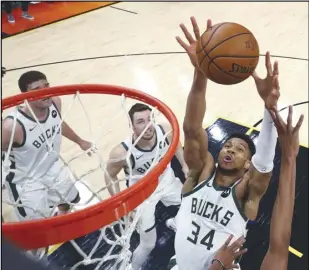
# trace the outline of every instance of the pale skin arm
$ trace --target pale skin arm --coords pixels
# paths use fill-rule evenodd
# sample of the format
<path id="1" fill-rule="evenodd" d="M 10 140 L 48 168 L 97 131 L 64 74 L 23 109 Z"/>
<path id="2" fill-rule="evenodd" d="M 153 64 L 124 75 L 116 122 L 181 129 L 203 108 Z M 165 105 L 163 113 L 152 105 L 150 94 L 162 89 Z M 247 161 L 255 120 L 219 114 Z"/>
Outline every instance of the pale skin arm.
<path id="1" fill-rule="evenodd" d="M 66 122 L 67 121 L 63 121 L 62 124 L 62 135 L 73 142 L 77 144 L 85 151 L 91 148 L 91 143 L 80 138 L 77 134 Z M 54 102 L 59 112 L 61 113 L 62 105 L 61 99 L 58 97 L 53 97 L 52 99 Z"/>
<path id="2" fill-rule="evenodd" d="M 11 137 L 13 130 L 14 124 L 14 120 L 9 118 L 2 120 L 2 133 L 1 142 L 2 146 L 1 151 L 6 152 L 8 149 L 10 143 Z M 17 121 L 16 124 L 13 140 L 13 143 L 18 144 L 22 144 L 23 140 L 23 130 L 19 123 Z"/>
<path id="3" fill-rule="evenodd" d="M 106 170 L 104 176 L 107 188 L 111 196 L 112 196 L 120 192 L 120 188 L 117 175 L 119 174 L 121 170 L 125 167 L 126 163 L 126 156 L 127 152 L 126 151 L 121 145 L 118 145 L 112 149 L 109 155 L 109 159 L 107 163 Z M 118 161 L 114 161 L 112 160 L 120 160 Z"/>
<path id="4" fill-rule="evenodd" d="M 9 118 L 2 120 L 2 129 L 1 144 L 2 144 L 1 148 L 1 152 L 7 152 L 9 148 L 11 137 L 13 131 L 14 125 L 14 120 Z M 13 140 L 13 143 L 19 145 L 23 143 L 23 130 L 19 123 L 17 121 L 16 124 Z M 2 164 L 2 172 L 4 172 L 5 171 L 3 161 Z M 4 184 L 5 179 L 2 179 L 1 183 Z M 4 174 L 2 174 L 2 177 L 4 177 Z"/>

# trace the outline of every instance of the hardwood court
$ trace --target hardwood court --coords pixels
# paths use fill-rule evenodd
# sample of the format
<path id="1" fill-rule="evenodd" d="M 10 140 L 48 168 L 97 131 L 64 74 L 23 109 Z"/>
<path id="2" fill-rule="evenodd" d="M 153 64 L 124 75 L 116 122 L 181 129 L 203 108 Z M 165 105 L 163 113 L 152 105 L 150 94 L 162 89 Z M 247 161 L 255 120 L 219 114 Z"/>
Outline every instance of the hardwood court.
<path id="1" fill-rule="evenodd" d="M 8 69 L 38 65 L 38 67 L 19 69 L 7 73 L 2 82 L 2 95 L 5 97 L 19 93 L 17 82 L 20 75 L 26 71 L 36 69 L 45 73 L 52 85 L 61 85 L 85 83 L 113 84 L 135 88 L 150 94 L 164 101 L 174 112 L 182 126 L 185 109 L 186 98 L 192 82 L 193 70 L 187 56 L 182 54 L 182 50 L 175 40 L 175 36 L 181 34 L 179 27 L 180 22 L 190 24 L 189 17 L 194 14 L 201 26 L 205 25 L 208 18 L 212 19 L 214 24 L 224 21 L 236 22 L 242 24 L 252 31 L 258 40 L 261 54 L 269 50 L 273 56 L 272 60 L 279 60 L 281 94 L 280 107 L 308 101 L 308 12 L 307 3 L 149 3 L 131 3 L 127 2 L 108 7 L 3 40 L 2 45 L 2 63 Z M 207 112 L 205 116 L 205 126 L 213 123 L 219 116 L 251 127 L 263 117 L 263 104 L 256 91 L 254 81 L 250 78 L 243 83 L 232 86 L 222 86 L 209 82 L 207 97 Z M 90 118 L 99 152 L 105 160 L 113 145 L 123 140 L 128 131 L 126 119 L 121 107 L 120 97 L 84 95 L 82 100 Z M 85 139 L 92 139 L 86 118 L 81 106 L 74 105 L 67 117 L 67 122 Z M 72 163 L 72 169 L 78 174 L 94 166 L 94 159 L 83 157 Z M 80 152 L 78 147 L 64 139 L 62 150 L 64 158 L 69 159 Z M 101 185 L 103 172 L 98 172 L 87 177 L 88 184 L 95 189 Z M 308 108 L 307 103 L 294 107 L 295 121 L 302 112 L 308 120 Z M 306 147 L 308 139 L 308 122 L 304 121 L 300 136 L 301 143 Z M 107 57 L 84 61 L 67 62 L 62 64 L 39 65 L 46 63 L 94 57 L 107 56 Z M 264 57 L 262 56 L 256 72 L 265 75 Z M 72 97 L 63 97 L 64 109 L 70 104 Z"/>

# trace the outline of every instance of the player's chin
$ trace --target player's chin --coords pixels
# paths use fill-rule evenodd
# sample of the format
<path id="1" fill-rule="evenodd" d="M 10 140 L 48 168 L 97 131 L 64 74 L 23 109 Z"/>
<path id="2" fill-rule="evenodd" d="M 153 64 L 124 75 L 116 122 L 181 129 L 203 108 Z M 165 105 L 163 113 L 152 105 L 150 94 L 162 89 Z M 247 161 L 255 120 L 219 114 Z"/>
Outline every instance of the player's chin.
<path id="1" fill-rule="evenodd" d="M 49 108 L 52 104 L 52 99 L 50 98 L 46 98 L 48 99 L 43 99 L 39 101 L 39 106 L 42 108 Z"/>
<path id="2" fill-rule="evenodd" d="M 227 170 L 235 170 L 236 168 L 235 164 L 232 162 L 227 162 L 221 161 L 220 163 L 219 161 L 219 166 L 224 169 Z"/>
<path id="3" fill-rule="evenodd" d="M 149 133 L 147 134 L 147 133 L 143 135 L 145 136 L 141 137 L 145 140 L 151 140 L 153 138 L 154 134 L 155 133 Z"/>

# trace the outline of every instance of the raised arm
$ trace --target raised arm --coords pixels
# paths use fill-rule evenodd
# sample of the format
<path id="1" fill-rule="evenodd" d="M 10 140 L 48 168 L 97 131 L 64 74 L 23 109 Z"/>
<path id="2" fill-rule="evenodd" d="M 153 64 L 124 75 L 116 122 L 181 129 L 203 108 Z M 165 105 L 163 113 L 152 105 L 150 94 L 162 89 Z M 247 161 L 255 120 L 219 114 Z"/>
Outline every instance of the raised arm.
<path id="1" fill-rule="evenodd" d="M 269 248 L 261 266 L 261 270 L 286 270 L 288 261 L 288 250 L 290 243 L 291 231 L 294 207 L 295 195 L 296 165 L 296 160 L 299 150 L 299 130 L 303 121 L 303 114 L 300 118 L 296 126 L 292 127 L 292 105 L 289 108 L 289 114 L 287 119 L 287 123 L 286 125 L 276 109 L 272 114 L 276 127 L 278 131 L 279 141 L 282 153 L 281 161 L 281 165 L 277 195 L 273 209 L 270 228 L 270 239 Z"/>
<path id="2" fill-rule="evenodd" d="M 266 54 L 266 61 L 265 65 L 267 70 L 267 75 L 265 79 L 260 79 L 256 73 L 252 74 L 255 81 L 258 92 L 265 104 L 264 111 L 264 116 L 261 125 L 261 130 L 256 145 L 256 153 L 252 156 L 251 165 L 247 174 L 248 184 L 244 182 L 240 187 L 244 186 L 244 189 L 248 189 L 243 193 L 248 194 L 245 203 L 245 213 L 249 219 L 254 220 L 257 214 L 260 201 L 267 189 L 272 175 L 273 165 L 277 140 L 277 132 L 268 109 L 275 107 L 277 107 L 277 103 L 280 95 L 280 90 L 278 78 L 279 73 L 277 60 L 274 64 L 273 69 L 270 59 L 270 55 L 268 51 Z"/>
<path id="3" fill-rule="evenodd" d="M 206 132 L 203 127 L 203 121 L 206 108 L 206 91 L 207 79 L 203 73 L 199 70 L 197 57 L 196 54 L 196 46 L 197 42 L 200 38 L 200 30 L 194 17 L 191 17 L 191 22 L 195 36 L 195 40 L 183 24 L 180 25 L 180 26 L 189 44 L 186 43 L 178 37 L 176 37 L 177 41 L 186 51 L 195 69 L 194 72 L 193 84 L 187 99 L 186 110 L 183 126 L 185 140 L 184 147 L 184 158 L 189 168 L 189 175 L 183 187 L 183 193 L 191 191 L 203 178 L 207 177 L 207 173 L 214 165 L 214 159 L 208 151 L 208 137 Z M 210 20 L 207 21 L 207 30 L 212 26 Z"/>
<path id="4" fill-rule="evenodd" d="M 120 188 L 117 175 L 119 174 L 121 170 L 125 167 L 126 163 L 126 151 L 121 145 L 117 145 L 117 146 L 113 148 L 109 155 L 109 159 L 107 163 L 106 171 L 104 175 L 106 185 L 111 196 L 115 195 L 115 194 L 120 192 Z"/>

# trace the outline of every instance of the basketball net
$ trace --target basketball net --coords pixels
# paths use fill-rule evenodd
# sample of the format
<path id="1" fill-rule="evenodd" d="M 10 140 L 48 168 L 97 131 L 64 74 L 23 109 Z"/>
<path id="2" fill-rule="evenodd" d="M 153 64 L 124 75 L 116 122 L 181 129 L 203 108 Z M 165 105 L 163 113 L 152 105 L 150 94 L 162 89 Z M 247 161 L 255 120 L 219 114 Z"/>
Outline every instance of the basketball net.
<path id="1" fill-rule="evenodd" d="M 102 195 L 109 187 L 129 181 L 133 178 L 130 158 L 133 148 L 142 137 L 148 128 L 155 123 L 155 119 L 159 116 L 160 112 L 156 108 L 152 107 L 151 120 L 143 131 L 134 142 L 133 146 L 128 149 L 126 156 L 116 160 L 111 160 L 108 162 L 118 162 L 125 159 L 128 165 L 128 173 L 123 177 L 119 177 L 115 183 L 110 177 L 109 185 L 106 184 L 106 179 L 98 179 L 100 187 L 95 189 L 87 180 L 87 176 L 97 170 L 102 170 L 107 176 L 107 161 L 104 161 L 96 142 L 100 141 L 112 129 L 102 129 L 100 134 L 94 135 L 90 119 L 79 92 L 76 92 L 69 106 L 62 115 L 62 119 L 58 129 L 50 139 L 46 138 L 46 152 L 43 158 L 33 157 L 28 157 L 33 159 L 31 168 L 27 171 L 19 171 L 18 168 L 12 169 L 11 165 L 14 160 L 13 139 L 17 123 L 17 106 L 14 108 L 13 129 L 8 150 L 6 151 L 2 165 L 6 176 L 11 173 L 24 175 L 25 185 L 42 180 L 35 177 L 36 173 L 47 158 L 55 155 L 55 160 L 60 158 L 62 165 L 59 172 L 55 177 L 54 182 L 49 185 L 43 183 L 46 190 L 56 192 L 59 197 L 59 203 L 71 205 L 71 213 L 87 207 L 95 200 L 100 201 L 108 199 Z M 157 188 L 153 194 L 134 210 L 122 217 L 119 216 L 115 221 L 108 225 L 98 229 L 99 234 L 96 242 L 91 249 L 90 252 L 86 252 L 74 239 L 69 241 L 82 259 L 70 268 L 77 269 L 83 265 L 92 265 L 94 270 L 103 269 L 127 269 L 131 261 L 132 253 L 132 249 L 130 249 L 130 240 L 134 231 L 138 231 L 139 221 L 143 212 L 147 205 L 153 201 L 158 201 L 161 191 Z M 69 159 L 65 160 L 61 155 L 59 156 L 53 148 L 53 141 L 63 122 L 67 117 L 74 103 L 80 104 L 87 119 L 89 129 L 92 143 L 92 147 L 85 152 L 81 151 Z M 88 190 L 91 194 L 87 200 L 83 200 L 75 204 L 69 201 L 55 189 L 59 175 L 62 170 L 69 170 L 73 177 L 72 178 L 74 186 L 82 186 Z M 23 207 L 32 211 L 41 218 L 45 218 L 53 216 L 57 209 L 57 204 L 53 205 L 47 212 L 37 212 L 37 205 L 24 205 L 22 199 L 26 191 L 22 190 L 19 194 L 19 200 L 12 199 L 12 196 L 6 196 L 5 192 L 9 193 L 9 189 L 7 182 L 3 181 L 7 187 L 3 192 L 2 203 L 10 206 L 15 213 L 18 207 Z M 91 159 L 97 158 L 99 166 L 86 171 L 79 175 L 75 173 L 74 166 L 72 166 L 72 162 L 88 154 L 92 154 Z M 121 107 L 122 115 L 127 119 L 129 127 L 127 137 L 132 138 L 133 133 L 131 121 L 126 104 L 128 99 L 122 94 L 119 107 Z M 22 104 L 29 110 L 39 129 L 44 133 L 44 128 L 37 118 L 27 100 Z M 159 148 L 160 142 L 157 142 L 155 158 L 145 174 L 149 173 L 159 162 Z M 104 257 L 95 257 L 95 253 L 102 244 L 108 247 Z M 37 258 L 41 259 L 44 257 L 42 252 L 37 252 Z M 117 123 L 117 119 L 113 119 L 113 123 Z M 169 131 L 162 140 L 164 142 Z"/>

